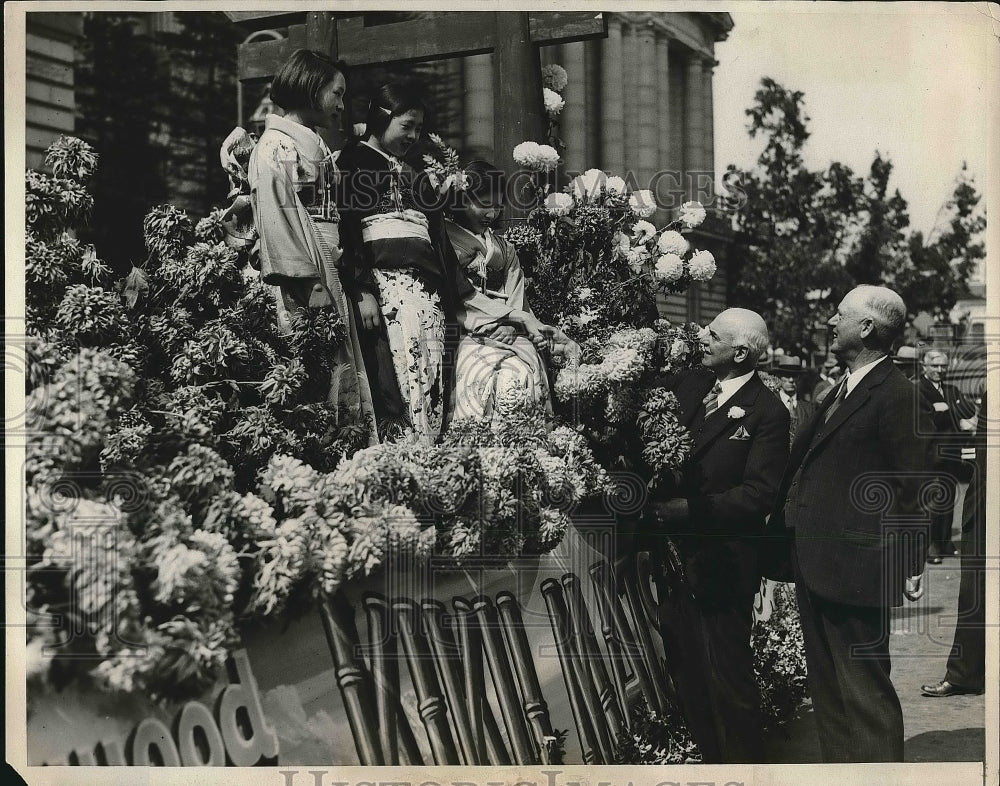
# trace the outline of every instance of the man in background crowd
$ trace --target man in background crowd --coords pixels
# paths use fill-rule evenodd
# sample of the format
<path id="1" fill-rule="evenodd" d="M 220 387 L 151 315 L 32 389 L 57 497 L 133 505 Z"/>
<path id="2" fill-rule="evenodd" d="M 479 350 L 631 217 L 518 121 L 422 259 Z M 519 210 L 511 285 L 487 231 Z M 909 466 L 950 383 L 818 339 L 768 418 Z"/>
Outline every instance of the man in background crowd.
<path id="1" fill-rule="evenodd" d="M 790 431 L 793 439 L 800 428 L 814 414 L 816 407 L 815 403 L 800 399 L 798 391 L 798 382 L 803 373 L 803 368 L 799 359 L 794 356 L 780 356 L 772 366 L 770 373 L 778 379 L 780 384 L 779 396 L 790 415 Z"/>
<path id="2" fill-rule="evenodd" d="M 949 364 L 949 356 L 943 351 L 931 348 L 925 353 L 921 365 L 922 372 L 916 383 L 918 398 L 918 420 L 920 434 L 929 440 L 930 468 L 939 474 L 939 480 L 945 491 L 942 502 L 935 504 L 931 514 L 931 527 L 928 560 L 931 564 L 940 564 L 943 558 L 957 555 L 958 551 L 951 539 L 951 534 L 955 508 L 958 503 L 959 484 L 969 482 L 972 466 L 960 458 L 962 447 L 969 445 L 974 422 L 975 406 L 963 398 L 957 387 L 944 381 Z"/>
<path id="3" fill-rule="evenodd" d="M 826 394 L 835 386 L 842 376 L 842 371 L 835 357 L 830 357 L 825 360 L 820 373 L 820 380 L 813 390 L 813 401 L 818 404 L 821 403 Z"/>

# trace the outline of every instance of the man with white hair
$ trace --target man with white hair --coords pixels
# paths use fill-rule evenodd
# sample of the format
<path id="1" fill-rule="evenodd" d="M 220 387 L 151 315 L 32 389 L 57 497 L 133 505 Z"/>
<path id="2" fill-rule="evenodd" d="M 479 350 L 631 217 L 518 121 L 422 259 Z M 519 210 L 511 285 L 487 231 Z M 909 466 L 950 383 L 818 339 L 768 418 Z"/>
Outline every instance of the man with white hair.
<path id="1" fill-rule="evenodd" d="M 974 425 L 971 419 L 975 414 L 975 405 L 965 401 L 957 387 L 944 381 L 950 359 L 944 350 L 930 348 L 924 354 L 921 364 L 921 373 L 916 382 L 918 397 L 918 419 L 921 435 L 929 438 L 932 450 L 930 459 L 932 468 L 939 473 L 939 481 L 945 492 L 944 501 L 932 511 L 928 563 L 940 564 L 943 557 L 954 557 L 958 553 L 951 536 L 955 508 L 958 500 L 959 484 L 970 481 L 973 466 L 961 460 L 962 448 L 971 445 L 970 435 Z"/>
<path id="2" fill-rule="evenodd" d="M 800 609 L 809 683 L 823 762 L 903 761 L 903 720 L 899 701 L 890 678 L 889 607 L 901 604 L 903 594 L 913 601 L 922 593 L 919 586 L 926 550 L 926 520 L 919 508 L 919 487 L 925 480 L 925 447 L 916 432 L 914 387 L 892 363 L 888 353 L 903 328 L 907 310 L 900 296 L 888 288 L 864 285 L 847 293 L 828 324 L 833 327 L 831 349 L 848 371 L 795 441 L 770 526 L 783 526 L 790 535 L 792 570 Z"/>
<path id="3" fill-rule="evenodd" d="M 702 332 L 703 368 L 684 372 L 666 382 L 678 397 L 683 421 L 695 443 L 676 487 L 658 491 L 654 506 L 660 531 L 667 535 L 668 577 L 660 591 L 660 623 L 669 667 L 688 726 L 707 763 L 759 762 L 763 748 L 759 693 L 754 675 L 751 637 L 754 598 L 760 585 L 756 543 L 775 498 L 789 451 L 789 412 L 756 374 L 756 363 L 770 342 L 764 320 L 753 311 L 733 307 L 720 313 Z"/>

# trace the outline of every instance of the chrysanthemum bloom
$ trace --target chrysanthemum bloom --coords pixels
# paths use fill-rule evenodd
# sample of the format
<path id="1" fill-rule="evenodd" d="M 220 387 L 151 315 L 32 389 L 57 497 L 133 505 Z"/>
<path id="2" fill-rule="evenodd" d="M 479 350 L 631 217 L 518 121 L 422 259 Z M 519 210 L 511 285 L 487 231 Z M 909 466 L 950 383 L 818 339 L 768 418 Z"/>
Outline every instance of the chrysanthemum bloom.
<path id="1" fill-rule="evenodd" d="M 711 252 L 704 250 L 700 250 L 695 253 L 689 261 L 689 271 L 693 280 L 698 281 L 707 281 L 713 277 L 716 271 L 717 267 L 714 257 Z"/>
<path id="2" fill-rule="evenodd" d="M 659 257 L 655 263 L 654 270 L 656 277 L 660 279 L 671 283 L 680 279 L 684 272 L 683 261 L 677 254 L 669 253 Z"/>
<path id="3" fill-rule="evenodd" d="M 690 201 L 682 204 L 680 211 L 679 220 L 689 228 L 697 227 L 705 220 L 706 214 L 705 209 L 700 202 L 694 201 Z"/>
<path id="4" fill-rule="evenodd" d="M 690 246 L 689 242 L 678 232 L 673 230 L 669 230 L 661 235 L 657 245 L 659 251 L 663 254 L 675 254 L 679 256 L 686 254 Z"/>

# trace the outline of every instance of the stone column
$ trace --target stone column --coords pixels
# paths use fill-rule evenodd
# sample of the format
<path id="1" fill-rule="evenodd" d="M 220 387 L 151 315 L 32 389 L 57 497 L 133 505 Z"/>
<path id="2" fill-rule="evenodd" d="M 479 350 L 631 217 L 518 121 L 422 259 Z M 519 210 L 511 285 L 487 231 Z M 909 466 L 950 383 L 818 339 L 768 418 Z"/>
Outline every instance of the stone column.
<path id="1" fill-rule="evenodd" d="M 715 184 L 714 135 L 713 71 L 716 64 L 714 60 L 706 59 L 703 63 L 703 77 L 704 81 L 703 88 L 705 125 L 704 142 L 704 169 L 711 174 L 712 194 L 714 194 Z"/>
<path id="2" fill-rule="evenodd" d="M 678 180 L 685 167 L 685 152 L 684 136 L 685 120 L 688 104 L 685 88 L 684 68 L 682 59 L 676 56 L 671 58 L 668 74 L 669 94 L 670 103 L 668 133 L 668 167 Z"/>
<path id="3" fill-rule="evenodd" d="M 640 121 L 639 112 L 640 92 L 638 66 L 638 38 L 636 24 L 630 21 L 627 26 L 623 25 L 622 44 L 622 65 L 623 79 L 620 87 L 624 97 L 622 130 L 624 154 L 623 165 L 619 170 L 612 170 L 613 174 L 625 176 L 627 171 L 634 171 L 637 167 L 639 139 L 638 126 Z"/>
<path id="4" fill-rule="evenodd" d="M 674 163 L 671 159 L 670 141 L 671 131 L 671 116 L 675 110 L 671 105 L 669 54 L 669 46 L 668 39 L 662 32 L 656 36 L 656 93 L 657 107 L 656 114 L 657 122 L 656 132 L 658 144 L 657 163 L 657 169 L 673 167 Z"/>
<path id="5" fill-rule="evenodd" d="M 493 148 L 494 144 L 493 113 L 493 73 L 492 54 L 483 54 L 463 58 L 464 76 L 464 96 L 465 154 L 463 158 L 468 159 L 470 151 L 475 157 L 484 156 L 493 159 L 495 155 Z"/>
<path id="6" fill-rule="evenodd" d="M 601 168 L 617 173 L 624 170 L 624 140 L 623 136 L 624 102 L 622 57 L 623 53 L 621 23 L 616 19 L 610 19 L 608 23 L 608 36 L 602 49 L 602 71 Z"/>
<path id="7" fill-rule="evenodd" d="M 659 76 L 657 72 L 657 48 L 655 32 L 648 23 L 637 32 L 638 64 L 638 110 L 633 119 L 638 127 L 638 149 L 635 158 L 635 172 L 639 188 L 648 188 L 650 179 L 656 170 L 659 150 L 657 137 L 658 111 L 657 80 Z"/>
<path id="8" fill-rule="evenodd" d="M 602 112 L 600 71 L 603 40 L 589 40 L 584 43 L 585 95 L 586 119 L 586 151 L 584 159 L 585 168 L 596 167 L 600 165 L 600 157 L 602 129 L 601 124 Z"/>
<path id="9" fill-rule="evenodd" d="M 574 42 L 562 46 L 564 60 L 561 64 L 567 71 L 569 81 L 562 95 L 566 103 L 559 118 L 559 133 L 566 145 L 564 157 L 567 170 L 579 171 L 587 167 L 587 127 L 589 118 L 586 107 L 586 74 L 584 48 L 584 42 Z"/>
<path id="10" fill-rule="evenodd" d="M 696 177 L 704 168 L 704 137 L 705 133 L 704 88 L 704 77 L 700 54 L 692 51 L 685 64 L 685 93 L 684 146 L 685 189 L 690 194 Z"/>

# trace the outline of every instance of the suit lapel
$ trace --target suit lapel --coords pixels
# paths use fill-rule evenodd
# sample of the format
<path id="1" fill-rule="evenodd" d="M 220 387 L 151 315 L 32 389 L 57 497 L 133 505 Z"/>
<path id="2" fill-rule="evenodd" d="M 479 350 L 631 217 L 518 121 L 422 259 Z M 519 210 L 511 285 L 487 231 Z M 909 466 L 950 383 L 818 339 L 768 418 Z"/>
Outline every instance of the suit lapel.
<path id="1" fill-rule="evenodd" d="M 717 439 L 723 431 L 735 423 L 727 414 L 732 407 L 739 406 L 749 414 L 763 385 L 755 373 L 737 392 L 704 421 L 704 425 L 700 432 L 695 432 L 695 444 L 691 455 L 697 455 Z"/>
<path id="2" fill-rule="evenodd" d="M 867 373 L 858 385 L 844 400 L 840 406 L 825 425 L 820 423 L 818 435 L 814 446 L 814 450 L 824 442 L 855 412 L 870 398 L 872 388 L 882 383 L 893 369 L 891 362 L 884 361 Z"/>

